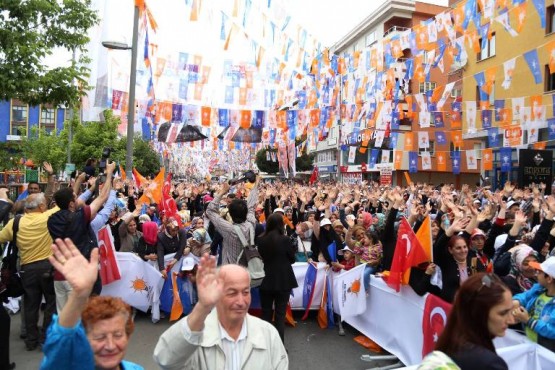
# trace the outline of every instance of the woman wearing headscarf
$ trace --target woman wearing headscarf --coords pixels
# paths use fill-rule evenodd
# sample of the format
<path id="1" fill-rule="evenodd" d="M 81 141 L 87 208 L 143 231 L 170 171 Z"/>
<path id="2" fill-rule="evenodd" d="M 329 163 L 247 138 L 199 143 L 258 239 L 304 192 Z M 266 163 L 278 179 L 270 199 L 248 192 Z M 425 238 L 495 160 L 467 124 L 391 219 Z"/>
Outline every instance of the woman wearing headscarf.
<path id="1" fill-rule="evenodd" d="M 119 227 L 120 247 L 120 252 L 132 252 L 138 245 L 140 239 L 143 233 L 137 229 L 137 223 L 135 217 L 138 217 L 140 209 L 136 209 L 133 213 L 128 211 L 121 219 L 122 221 Z"/>
<path id="2" fill-rule="evenodd" d="M 386 218 L 385 214 L 381 213 L 377 213 L 373 215 L 372 216 L 372 223 L 369 228 L 369 230 L 375 233 L 381 234 L 383 231 L 385 227 L 386 222 Z"/>
<path id="3" fill-rule="evenodd" d="M 536 270 L 528 264 L 531 262 L 539 262 L 539 258 L 538 253 L 529 246 L 524 244 L 522 244 L 511 249 L 511 269 L 509 275 L 501 277 L 503 281 L 510 289 L 513 295 L 529 290 L 536 282 Z"/>
<path id="4" fill-rule="evenodd" d="M 133 251 L 135 253 L 145 261 L 157 261 L 157 241 L 158 227 L 157 223 L 152 221 L 142 223 L 142 235 L 139 239 L 139 242 L 137 246 Z"/>
<path id="5" fill-rule="evenodd" d="M 369 229 L 372 224 L 372 216 L 370 213 L 363 211 L 359 213 L 357 219 L 357 225 L 360 225 L 364 227 L 365 231 Z"/>
<path id="6" fill-rule="evenodd" d="M 312 258 L 317 258 L 317 262 L 326 262 L 331 268 L 332 261 L 336 260 L 337 256 L 331 256 L 328 248 L 335 240 L 337 250 L 341 249 L 342 241 L 333 228 L 331 222 L 328 218 L 324 218 L 320 221 L 314 221 L 314 228 L 311 243 Z M 312 262 L 312 259 L 308 260 Z"/>

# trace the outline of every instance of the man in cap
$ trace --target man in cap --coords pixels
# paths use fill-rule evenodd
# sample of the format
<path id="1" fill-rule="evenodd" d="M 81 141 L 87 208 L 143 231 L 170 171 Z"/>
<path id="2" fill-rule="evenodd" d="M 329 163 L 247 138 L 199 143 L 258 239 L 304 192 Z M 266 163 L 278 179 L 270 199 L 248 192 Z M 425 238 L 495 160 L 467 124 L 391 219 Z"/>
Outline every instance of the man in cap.
<path id="1" fill-rule="evenodd" d="M 518 294 L 513 297 L 514 308 L 512 313 L 516 319 L 525 324 L 526 333 L 528 338 L 549 349 L 555 352 L 555 257 L 549 257 L 543 263 L 535 262 L 529 262 L 529 266 L 533 267 L 537 272 L 537 277 L 538 283 L 534 284 L 531 289 L 522 293 Z"/>

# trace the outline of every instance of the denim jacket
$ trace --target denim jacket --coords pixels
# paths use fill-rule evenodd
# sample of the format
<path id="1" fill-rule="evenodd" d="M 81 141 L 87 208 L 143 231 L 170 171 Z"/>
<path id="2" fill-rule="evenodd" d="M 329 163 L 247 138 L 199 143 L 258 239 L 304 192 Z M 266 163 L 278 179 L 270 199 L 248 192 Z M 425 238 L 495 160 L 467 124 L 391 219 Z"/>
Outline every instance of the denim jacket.
<path id="1" fill-rule="evenodd" d="M 537 320 L 530 319 L 527 324 L 529 327 L 541 336 L 550 339 L 555 339 L 555 296 L 550 301 L 546 303 Z M 538 283 L 535 283 L 530 290 L 518 294 L 513 297 L 513 299 L 518 300 L 522 306 L 526 308 L 528 312 L 531 312 L 538 296 L 547 290 Z"/>

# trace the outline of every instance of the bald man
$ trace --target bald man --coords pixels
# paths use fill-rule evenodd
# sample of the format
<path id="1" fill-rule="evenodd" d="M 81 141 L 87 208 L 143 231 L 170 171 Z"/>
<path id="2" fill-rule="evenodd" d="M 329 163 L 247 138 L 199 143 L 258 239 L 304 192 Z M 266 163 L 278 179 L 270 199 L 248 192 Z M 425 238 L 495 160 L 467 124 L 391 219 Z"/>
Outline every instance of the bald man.
<path id="1" fill-rule="evenodd" d="M 163 333 L 158 342 L 154 352 L 154 359 L 162 369 L 229 369 L 234 370 L 289 369 L 288 356 L 277 331 L 271 324 L 248 314 L 251 299 L 250 290 L 250 278 L 247 270 L 241 266 L 230 264 L 217 269 L 215 257 L 205 254 L 200 260 L 197 276 L 198 302 L 189 315 L 179 321 Z"/>

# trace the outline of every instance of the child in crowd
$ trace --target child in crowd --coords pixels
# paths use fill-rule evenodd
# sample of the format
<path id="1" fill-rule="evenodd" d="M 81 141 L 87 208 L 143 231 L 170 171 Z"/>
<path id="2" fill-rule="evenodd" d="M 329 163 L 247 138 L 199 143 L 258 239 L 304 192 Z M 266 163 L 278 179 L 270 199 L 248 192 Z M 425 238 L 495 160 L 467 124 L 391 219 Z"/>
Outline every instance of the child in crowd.
<path id="1" fill-rule="evenodd" d="M 530 266 L 537 270 L 537 277 L 538 283 L 534 284 L 531 289 L 522 293 L 515 295 L 513 303 L 515 307 L 513 313 L 516 319 L 525 324 L 526 333 L 529 339 L 555 352 L 555 257 L 550 257 L 540 264 L 534 261 L 529 263 Z"/>
<path id="2" fill-rule="evenodd" d="M 332 270 L 335 272 L 339 272 L 343 270 L 347 271 L 351 269 L 355 266 L 355 256 L 353 251 L 347 246 L 344 247 L 344 248 L 338 251 L 338 254 L 343 256 L 343 260 L 340 264 L 340 262 L 332 262 Z"/>

